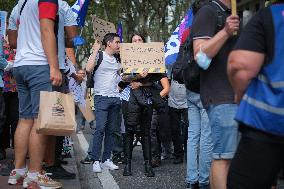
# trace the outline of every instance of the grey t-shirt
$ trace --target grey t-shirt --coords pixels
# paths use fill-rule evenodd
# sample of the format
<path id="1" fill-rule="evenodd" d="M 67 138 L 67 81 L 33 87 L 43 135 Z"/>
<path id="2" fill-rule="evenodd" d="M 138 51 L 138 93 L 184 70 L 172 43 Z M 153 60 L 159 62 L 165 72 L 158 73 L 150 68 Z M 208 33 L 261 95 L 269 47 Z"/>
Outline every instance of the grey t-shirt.
<path id="1" fill-rule="evenodd" d="M 118 84 L 121 80 L 121 78 L 119 72 L 121 68 L 121 64 L 117 62 L 116 58 L 114 56 L 110 56 L 106 53 L 103 50 L 103 59 L 101 63 L 96 71 L 94 75 L 94 94 L 97 95 L 105 96 L 110 97 L 120 97 L 119 93 Z"/>
<path id="2" fill-rule="evenodd" d="M 184 84 L 179 84 L 177 81 L 173 80 L 172 79 L 171 86 L 171 87 L 168 100 L 168 106 L 173 108 L 180 109 L 188 108 L 187 101 L 186 88 Z"/>

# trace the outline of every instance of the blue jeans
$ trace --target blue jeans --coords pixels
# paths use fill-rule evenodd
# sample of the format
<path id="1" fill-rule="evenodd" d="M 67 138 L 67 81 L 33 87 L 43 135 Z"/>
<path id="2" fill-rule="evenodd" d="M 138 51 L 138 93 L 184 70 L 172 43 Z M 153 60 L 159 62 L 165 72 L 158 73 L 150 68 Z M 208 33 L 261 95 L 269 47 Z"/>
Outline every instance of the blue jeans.
<path id="1" fill-rule="evenodd" d="M 235 113 L 236 115 L 237 105 L 235 104 L 223 104 L 219 105 L 210 105 L 207 111 L 209 119 L 209 124 L 212 130 L 213 150 L 213 159 L 231 159 L 233 158 L 236 151 L 239 140 L 239 135 L 237 122 L 234 119 Z"/>
<path id="2" fill-rule="evenodd" d="M 209 176 L 212 158 L 212 149 L 213 147 L 211 137 L 211 129 L 208 123 L 208 117 L 206 111 L 203 107 L 200 99 L 200 95 L 191 91 L 187 90 L 188 110 L 188 115 L 189 125 L 188 130 L 187 153 L 187 171 L 186 182 L 192 184 L 199 182 L 199 186 L 204 186 L 209 184 Z"/>
<path id="3" fill-rule="evenodd" d="M 96 95 L 94 98 L 95 106 L 96 123 L 96 127 L 95 132 L 93 138 L 93 142 L 92 157 L 95 161 L 99 161 L 101 156 L 101 152 L 103 137 L 104 139 L 104 152 L 102 158 L 102 162 L 107 161 L 105 160 L 110 159 L 112 150 L 114 145 L 115 137 L 115 132 L 120 125 L 118 121 L 119 121 L 120 101 L 120 99 L 116 97 L 112 97 L 100 96 Z"/>

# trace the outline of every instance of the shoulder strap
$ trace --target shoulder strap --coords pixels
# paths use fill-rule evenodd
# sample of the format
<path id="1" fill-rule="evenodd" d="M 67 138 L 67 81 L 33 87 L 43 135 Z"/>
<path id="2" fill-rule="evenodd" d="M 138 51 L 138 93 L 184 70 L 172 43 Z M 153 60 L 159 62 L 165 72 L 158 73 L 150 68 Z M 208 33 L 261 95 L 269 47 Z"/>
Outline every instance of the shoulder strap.
<path id="1" fill-rule="evenodd" d="M 92 74 L 92 79 L 96 71 L 102 62 L 103 58 L 103 52 L 102 51 L 98 51 L 98 55 L 99 55 L 96 66 L 95 66 L 93 71 Z"/>
<path id="2" fill-rule="evenodd" d="M 27 0 L 25 0 L 20 10 L 20 16 L 27 2 Z"/>
<path id="3" fill-rule="evenodd" d="M 224 26 L 226 19 L 226 10 L 221 7 L 222 6 L 217 3 L 219 2 L 217 2 L 213 0 L 208 3 L 216 8 L 217 9 L 215 9 L 217 13 L 217 32 L 221 30 Z"/>

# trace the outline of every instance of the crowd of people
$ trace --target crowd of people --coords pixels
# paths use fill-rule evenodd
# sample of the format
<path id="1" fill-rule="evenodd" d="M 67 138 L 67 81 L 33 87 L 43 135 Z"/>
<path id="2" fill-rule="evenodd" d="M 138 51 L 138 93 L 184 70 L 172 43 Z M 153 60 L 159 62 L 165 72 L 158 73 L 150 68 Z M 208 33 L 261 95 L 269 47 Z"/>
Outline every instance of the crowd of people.
<path id="1" fill-rule="evenodd" d="M 61 165 L 67 163 L 62 156 L 64 137 L 49 136 L 37 133 L 36 129 L 41 91 L 57 91 L 63 93 L 69 93 L 68 81 L 73 80 L 86 87 L 86 74 L 90 75 L 93 91 L 95 121 L 89 123 L 94 132 L 86 157 L 80 161 L 84 164 L 92 164 L 93 173 L 100 173 L 103 169 L 118 170 L 117 163 L 124 163 L 123 176 L 132 176 L 132 148 L 139 142 L 142 146 L 145 177 L 155 177 L 154 167 L 162 166 L 162 159 L 171 159 L 174 164 L 186 163 L 186 187 L 193 189 L 244 189 L 267 189 L 276 187 L 278 175 L 284 166 L 284 71 L 284 48 L 283 44 L 284 22 L 284 1 L 280 0 L 259 11 L 241 31 L 240 17 L 231 13 L 231 0 L 213 0 L 201 6 L 200 1 L 196 1 L 194 6 L 200 6 L 194 13 L 194 19 L 190 34 L 192 42 L 192 52 L 195 62 L 200 68 L 200 87 L 199 92 L 188 90 L 186 86 L 174 80 L 169 73 L 148 73 L 147 68 L 140 73 L 124 74 L 120 61 L 120 36 L 114 32 L 105 35 L 101 44 L 96 40 L 91 50 L 92 52 L 84 68 L 74 70 L 77 65 L 74 50 L 74 39 L 77 35 L 77 21 L 68 3 L 62 0 L 20 0 L 9 16 L 8 37 L 4 36 L 1 40 L 0 65 L 0 160 L 5 159 L 6 148 L 14 148 L 15 154 L 14 165 L 9 175 L 8 183 L 12 185 L 22 184 L 24 188 L 61 188 L 62 184 L 56 179 L 74 179 L 76 175 L 65 170 Z M 133 33 L 131 43 L 146 43 L 145 37 L 138 33 Z M 86 120 L 82 119 L 77 128 L 83 130 Z M 84 90 L 82 96 L 87 96 Z"/>

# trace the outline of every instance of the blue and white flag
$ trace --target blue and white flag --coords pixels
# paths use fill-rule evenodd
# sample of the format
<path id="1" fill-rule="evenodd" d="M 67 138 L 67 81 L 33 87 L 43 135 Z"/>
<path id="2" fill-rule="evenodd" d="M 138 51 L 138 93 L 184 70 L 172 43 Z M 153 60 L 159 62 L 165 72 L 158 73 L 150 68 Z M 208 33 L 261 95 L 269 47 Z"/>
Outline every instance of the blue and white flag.
<path id="1" fill-rule="evenodd" d="M 6 35 L 6 30 L 7 24 L 6 26 L 7 21 L 6 23 L 7 19 L 7 12 L 5 11 L 0 11 L 0 35 L 5 37 Z"/>
<path id="2" fill-rule="evenodd" d="M 74 14 L 77 18 L 77 20 L 78 26 L 83 27 L 84 25 L 85 19 L 88 9 L 89 3 L 90 5 L 90 0 L 77 0 L 73 6 L 71 8 L 74 13 Z"/>
<path id="3" fill-rule="evenodd" d="M 165 46 L 165 61 L 167 66 L 169 66 L 173 64 L 176 60 L 179 52 L 180 45 L 184 43 L 189 35 L 191 28 L 193 20 L 193 14 L 192 9 L 188 9 L 187 13 L 184 18 L 175 30 L 169 39 Z"/>

